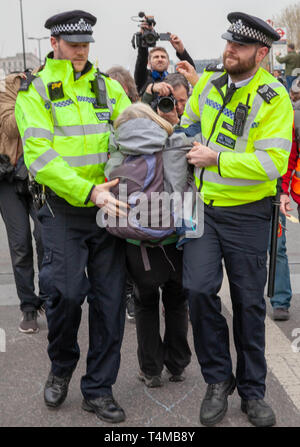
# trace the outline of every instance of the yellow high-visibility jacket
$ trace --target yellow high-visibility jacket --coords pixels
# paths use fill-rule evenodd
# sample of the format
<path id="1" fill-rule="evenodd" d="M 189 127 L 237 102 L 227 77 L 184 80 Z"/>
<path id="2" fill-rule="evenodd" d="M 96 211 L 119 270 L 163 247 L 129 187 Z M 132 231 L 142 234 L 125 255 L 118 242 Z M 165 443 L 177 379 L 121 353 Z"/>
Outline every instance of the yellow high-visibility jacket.
<path id="1" fill-rule="evenodd" d="M 78 80 L 75 79 L 73 67 L 69 60 L 57 60 L 48 56 L 45 66 L 37 75 L 27 90 L 19 91 L 16 103 L 15 111 L 17 124 L 22 138 L 24 153 L 25 164 L 38 183 L 48 186 L 53 191 L 72 205 L 79 207 L 95 205 L 87 199 L 93 186 L 105 182 L 104 169 L 107 159 L 111 135 L 111 122 L 131 103 L 120 84 L 116 81 L 104 76 L 107 100 L 107 107 L 101 108 L 96 107 L 96 97 L 91 88 L 91 82 L 95 77 L 96 69 L 88 62 L 85 71 Z"/>
<path id="2" fill-rule="evenodd" d="M 211 166 L 204 169 L 196 168 L 194 172 L 196 183 L 203 196 L 204 203 L 211 203 L 215 206 L 234 206 L 257 201 L 265 197 L 276 195 L 276 179 L 286 173 L 292 141 L 293 111 L 290 99 L 284 86 L 265 70 L 260 67 L 248 84 L 237 89 L 227 105 L 223 102 L 228 86 L 228 74 L 224 71 L 205 71 L 194 88 L 193 92 L 187 103 L 181 122 L 182 127 L 187 127 L 200 120 L 201 126 L 201 136 L 203 144 L 220 153 L 218 162 L 218 166 Z M 240 103 L 248 106 L 248 112 L 242 136 L 233 135 L 233 127 L 235 112 Z"/>

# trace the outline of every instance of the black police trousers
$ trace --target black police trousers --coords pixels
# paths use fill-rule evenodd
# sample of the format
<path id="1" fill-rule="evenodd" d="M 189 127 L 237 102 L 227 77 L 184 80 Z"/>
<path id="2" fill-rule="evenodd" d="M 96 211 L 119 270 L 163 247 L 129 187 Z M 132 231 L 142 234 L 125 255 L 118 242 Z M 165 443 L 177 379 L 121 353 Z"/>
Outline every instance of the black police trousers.
<path id="1" fill-rule="evenodd" d="M 265 389 L 266 365 L 264 352 L 265 348 L 265 328 L 264 323 L 266 310 L 264 291 L 267 275 L 266 263 L 272 205 L 270 197 L 259 201 L 245 205 L 230 207 L 204 207 L 204 234 L 198 239 L 193 239 L 184 245 L 183 283 L 188 295 L 190 315 L 193 331 L 195 350 L 206 383 L 210 384 L 222 382 L 229 378 L 233 370 L 229 344 L 229 333 L 226 320 L 221 313 L 221 301 L 218 295 L 222 284 L 223 276 L 222 259 L 224 262 L 230 287 L 233 315 L 233 334 L 237 356 L 236 375 L 238 392 L 243 399 L 247 400 L 264 398 Z"/>
<path id="2" fill-rule="evenodd" d="M 188 327 L 188 318 L 187 299 L 183 292 L 182 285 L 182 252 L 177 250 L 175 244 L 163 245 L 165 254 L 160 247 L 147 248 L 148 257 L 150 262 L 151 270 L 145 271 L 140 247 L 127 242 L 126 253 L 126 258 L 128 271 L 134 283 L 134 291 L 135 313 L 138 347 L 138 359 L 141 370 L 146 374 L 152 376 L 161 374 L 164 364 L 173 375 L 181 374 L 192 358 L 187 339 Z M 160 287 L 162 291 L 162 301 L 164 308 L 165 319 L 164 337 L 160 336 L 160 313 L 159 309 L 160 297 Z"/>
<path id="3" fill-rule="evenodd" d="M 87 208 L 76 208 L 61 199 L 48 199 L 55 217 L 54 218 L 46 204 L 40 209 L 38 215 L 42 225 L 42 234 L 45 252 L 40 278 L 49 295 L 46 312 L 48 324 L 48 354 L 51 361 L 51 370 L 55 376 L 64 377 L 72 374 L 78 361 L 80 353 L 77 337 L 80 324 L 82 311 L 81 307 L 86 297 L 89 305 L 89 344 L 86 375 L 81 378 L 81 390 L 84 397 L 90 399 L 112 394 L 112 386 L 116 380 L 120 364 L 120 350 L 124 332 L 125 314 L 125 242 L 112 236 L 104 229 L 98 227 L 96 221 L 97 207 Z"/>
<path id="4" fill-rule="evenodd" d="M 6 229 L 14 277 L 18 296 L 20 300 L 20 309 L 23 311 L 32 311 L 38 309 L 46 298 L 46 296 L 39 283 L 39 295 L 36 294 L 34 280 L 34 260 L 32 234 L 33 233 L 36 245 L 38 268 L 39 270 L 41 266 L 43 257 L 43 248 L 39 221 L 38 221 L 32 198 L 29 192 L 22 194 L 18 194 L 16 188 L 16 184 L 14 181 L 0 180 L 0 212 L 4 221 Z M 34 225 L 33 232 L 31 231 L 30 218 L 31 216 Z"/>

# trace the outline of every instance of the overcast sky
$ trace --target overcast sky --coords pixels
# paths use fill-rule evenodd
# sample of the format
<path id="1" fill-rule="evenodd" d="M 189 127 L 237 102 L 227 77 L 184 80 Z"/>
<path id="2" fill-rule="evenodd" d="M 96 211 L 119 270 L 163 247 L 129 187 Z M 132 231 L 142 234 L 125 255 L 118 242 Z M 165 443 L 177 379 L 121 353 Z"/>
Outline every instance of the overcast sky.
<path id="1" fill-rule="evenodd" d="M 139 11 L 154 15 L 157 23 L 156 28 L 157 32 L 171 32 L 180 36 L 190 54 L 194 59 L 213 58 L 218 57 L 222 54 L 224 43 L 220 36 L 228 28 L 227 13 L 234 11 L 240 11 L 255 15 L 265 20 L 273 17 L 286 7 L 297 2 L 292 0 L 155 0 L 148 1 L 134 0 L 110 0 L 106 1 L 92 0 L 22 0 L 25 38 L 30 37 L 41 37 L 49 35 L 49 31 L 44 28 L 44 23 L 50 16 L 67 10 L 82 9 L 97 16 L 98 21 L 94 28 L 95 43 L 91 44 L 90 59 L 93 63 L 98 58 L 100 69 L 104 71 L 113 65 L 119 64 L 132 70 L 135 62 L 136 52 L 131 45 L 131 37 L 138 29 L 137 23 L 131 22 L 131 17 L 137 15 Z M 0 0 L 1 10 L 0 45 L 0 57 L 13 56 L 18 52 L 22 52 L 22 45 L 20 13 L 20 0 Z M 25 39 L 26 51 L 33 52 L 38 56 L 37 42 Z M 45 40 L 41 42 L 42 56 L 50 50 L 49 42 Z M 168 49 L 171 58 L 175 57 L 175 52 L 169 43 L 165 42 L 161 44 Z"/>

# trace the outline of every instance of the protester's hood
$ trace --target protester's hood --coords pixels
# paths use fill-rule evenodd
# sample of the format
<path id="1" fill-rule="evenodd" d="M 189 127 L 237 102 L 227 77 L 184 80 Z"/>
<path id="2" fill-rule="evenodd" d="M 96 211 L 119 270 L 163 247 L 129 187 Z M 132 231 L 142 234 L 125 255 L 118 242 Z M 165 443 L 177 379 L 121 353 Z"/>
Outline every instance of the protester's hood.
<path id="1" fill-rule="evenodd" d="M 162 150 L 168 138 L 168 133 L 155 122 L 150 119 L 142 118 L 137 118 L 128 121 L 119 126 L 116 132 L 115 138 L 121 152 L 125 155 L 136 155 L 145 154 L 149 155 Z"/>

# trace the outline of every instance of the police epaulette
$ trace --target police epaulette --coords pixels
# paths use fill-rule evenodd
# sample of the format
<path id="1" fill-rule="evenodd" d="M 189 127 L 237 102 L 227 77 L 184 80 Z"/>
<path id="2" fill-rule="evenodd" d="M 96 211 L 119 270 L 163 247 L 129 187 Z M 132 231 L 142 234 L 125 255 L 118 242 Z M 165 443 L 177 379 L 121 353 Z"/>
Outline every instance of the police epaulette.
<path id="1" fill-rule="evenodd" d="M 223 63 L 222 65 L 221 63 L 217 65 L 211 64 L 208 65 L 205 70 L 208 71 L 217 72 L 221 72 L 225 71 L 224 66 L 223 68 Z"/>
<path id="2" fill-rule="evenodd" d="M 30 85 L 36 77 L 35 75 L 32 75 L 32 73 L 26 73 L 26 79 L 21 78 L 21 84 L 19 90 L 20 91 L 28 91 L 28 89 Z"/>
<path id="3" fill-rule="evenodd" d="M 271 100 L 276 96 L 278 96 L 278 93 L 273 90 L 269 85 L 265 84 L 264 85 L 260 85 L 257 90 L 258 94 L 263 98 L 265 102 L 270 103 Z"/>

